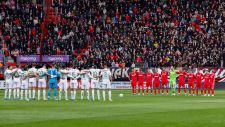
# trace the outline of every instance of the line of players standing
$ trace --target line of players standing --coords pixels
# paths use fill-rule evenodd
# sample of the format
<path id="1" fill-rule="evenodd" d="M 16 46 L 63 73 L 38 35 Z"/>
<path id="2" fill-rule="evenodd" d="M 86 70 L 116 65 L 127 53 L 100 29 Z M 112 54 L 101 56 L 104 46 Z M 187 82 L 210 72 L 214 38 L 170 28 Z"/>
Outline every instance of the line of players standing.
<path id="1" fill-rule="evenodd" d="M 105 90 L 108 90 L 109 101 L 112 101 L 111 96 L 111 83 L 112 77 L 110 71 L 105 64 L 103 69 L 98 69 L 94 68 L 88 69 L 79 69 L 71 67 L 61 67 L 58 69 L 55 68 L 55 65 L 52 65 L 48 70 L 45 65 L 38 69 L 34 68 L 37 66 L 34 63 L 31 68 L 23 68 L 19 66 L 16 67 L 8 66 L 4 73 L 6 86 L 4 98 L 7 99 L 12 99 L 11 95 L 13 95 L 13 99 L 28 100 L 34 100 L 36 96 L 35 95 L 36 89 L 38 86 L 38 94 L 37 99 L 40 100 L 41 90 L 43 91 L 43 100 L 50 99 L 52 89 L 54 96 L 54 100 L 62 100 L 62 93 L 64 90 L 65 100 L 68 100 L 67 92 L 69 87 L 71 92 L 71 100 L 76 100 L 76 93 L 78 88 L 81 88 L 81 100 L 85 99 L 84 98 L 84 93 L 86 90 L 87 100 L 89 100 L 89 89 L 91 89 L 92 100 L 95 100 L 95 94 L 94 90 L 98 91 L 97 92 L 97 99 L 100 100 L 100 89 L 102 89 L 103 101 L 107 100 L 106 99 L 106 95 Z M 58 98 L 56 97 L 57 87 L 59 90 L 59 94 Z M 48 94 L 46 99 L 46 95 L 47 83 L 48 85 Z M 68 83 L 68 78 L 70 79 L 70 83 Z"/>
<path id="2" fill-rule="evenodd" d="M 153 73 L 151 69 L 148 69 L 146 73 L 142 72 L 141 69 L 137 70 L 133 69 L 131 73 L 130 71 L 129 77 L 132 89 L 132 93 L 136 95 L 136 88 L 138 88 L 138 94 L 139 96 L 142 88 L 142 93 L 144 96 L 144 78 L 146 83 L 145 89 L 146 87 L 146 94 L 149 94 L 149 89 L 151 95 L 154 88 L 154 93 L 155 95 L 160 94 L 160 83 L 161 85 L 162 91 L 162 95 L 164 94 L 164 90 L 166 87 L 166 94 L 168 94 L 168 85 L 170 82 L 170 85 L 172 89 L 172 95 L 175 96 L 176 94 L 176 85 L 178 82 L 178 95 L 180 95 L 180 89 L 182 88 L 184 89 L 184 93 L 186 96 L 186 91 L 185 82 L 187 78 L 189 92 L 189 96 L 194 95 L 192 96 L 199 95 L 197 90 L 201 89 L 201 94 L 202 96 L 204 91 L 204 96 L 210 96 L 210 92 L 211 90 L 211 95 L 214 96 L 215 74 L 207 70 L 206 69 L 204 73 L 198 70 L 197 70 L 196 74 L 191 68 L 190 70 L 186 72 L 183 68 L 179 68 L 179 70 L 175 70 L 173 66 L 169 69 L 162 69 L 161 73 L 159 73 L 158 69 L 155 69 Z M 156 91 L 158 88 L 158 94 L 157 91 Z"/>

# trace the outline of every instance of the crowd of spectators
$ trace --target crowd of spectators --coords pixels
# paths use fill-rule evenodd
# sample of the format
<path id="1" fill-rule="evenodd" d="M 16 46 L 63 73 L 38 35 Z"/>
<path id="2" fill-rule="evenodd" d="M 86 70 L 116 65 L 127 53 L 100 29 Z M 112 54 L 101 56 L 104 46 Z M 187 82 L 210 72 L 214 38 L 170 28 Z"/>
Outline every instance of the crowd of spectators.
<path id="1" fill-rule="evenodd" d="M 212 66 L 214 67 L 225 66 L 225 37 L 224 31 L 225 25 L 224 20 L 225 18 L 224 1 L 220 0 L 62 0 L 62 2 L 54 0 L 52 7 L 58 12 L 60 18 L 58 22 L 53 21 L 46 25 L 49 34 L 44 39 L 43 48 L 43 54 L 56 55 L 71 55 L 73 64 L 80 66 L 100 66 L 105 63 L 112 67 L 121 67 L 125 66 L 132 67 L 138 66 L 145 67 L 152 67 L 176 65 L 177 66 L 196 66 L 201 67 Z M 1 41 L 5 41 L 10 52 L 15 54 L 40 54 L 40 49 L 41 24 L 44 17 L 43 6 L 31 3 L 25 3 L 13 4 L 14 0 L 6 0 L 0 3 L 1 8 L 0 11 L 0 31 Z"/>

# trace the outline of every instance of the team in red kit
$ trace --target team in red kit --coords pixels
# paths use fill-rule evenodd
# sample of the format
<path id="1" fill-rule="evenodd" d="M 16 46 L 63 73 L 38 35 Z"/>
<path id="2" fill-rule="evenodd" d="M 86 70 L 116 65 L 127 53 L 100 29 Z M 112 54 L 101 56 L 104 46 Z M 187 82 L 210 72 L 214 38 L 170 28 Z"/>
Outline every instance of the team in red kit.
<path id="1" fill-rule="evenodd" d="M 177 94 L 178 96 L 181 95 L 181 89 L 183 89 L 184 96 L 185 95 L 187 95 L 187 93 L 186 89 L 188 89 L 188 95 L 189 96 L 197 96 L 201 95 L 208 96 L 214 96 L 215 76 L 215 74 L 206 70 L 203 72 L 198 70 L 194 71 L 192 70 L 194 69 L 190 69 L 187 71 L 182 68 L 180 68 L 177 70 L 173 70 L 166 68 L 157 68 L 155 69 L 147 69 L 145 73 L 140 69 L 133 69 L 131 73 L 130 71 L 129 77 L 132 89 L 132 94 L 136 95 L 136 89 L 138 89 L 138 95 L 145 95 L 145 90 L 147 95 L 152 95 L 154 89 L 154 95 L 159 95 L 161 91 L 162 96 L 163 95 L 168 95 L 169 91 L 168 89 L 169 87 L 169 81 L 170 81 L 169 77 L 171 77 L 171 71 L 175 71 L 176 83 L 178 85 L 174 86 L 178 89 Z M 170 86 L 172 86 L 171 83 Z M 173 75 L 174 77 L 174 72 Z"/>

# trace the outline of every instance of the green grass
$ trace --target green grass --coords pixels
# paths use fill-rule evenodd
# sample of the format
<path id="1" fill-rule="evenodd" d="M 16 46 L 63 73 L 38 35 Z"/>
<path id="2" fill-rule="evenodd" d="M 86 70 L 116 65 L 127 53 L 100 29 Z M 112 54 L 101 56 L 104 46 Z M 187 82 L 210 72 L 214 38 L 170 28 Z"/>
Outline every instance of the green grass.
<path id="1" fill-rule="evenodd" d="M 116 90 L 112 91 L 113 95 L 113 102 L 83 101 L 78 100 L 77 102 L 67 101 L 29 101 L 31 102 L 23 101 L 3 101 L 3 92 L 1 89 L 0 94 L 1 99 L 0 102 L 0 127 L 22 127 L 26 126 L 33 127 L 49 127 L 53 126 L 60 127 L 70 127 L 74 126 L 79 127 L 92 127 L 96 126 L 107 127 L 149 127 L 153 126 L 160 127 L 162 126 L 167 127 L 225 127 L 225 91 L 220 90 L 216 92 L 216 97 L 206 97 L 200 96 L 196 97 L 180 96 L 173 97 L 171 96 L 132 96 L 128 90 Z M 117 96 L 120 92 L 125 94 L 123 98 Z"/>

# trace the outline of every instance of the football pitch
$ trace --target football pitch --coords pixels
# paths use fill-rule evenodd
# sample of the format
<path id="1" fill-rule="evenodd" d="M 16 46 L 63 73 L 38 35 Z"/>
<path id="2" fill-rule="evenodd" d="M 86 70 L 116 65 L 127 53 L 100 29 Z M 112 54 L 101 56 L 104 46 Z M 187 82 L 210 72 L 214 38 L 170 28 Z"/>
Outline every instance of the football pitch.
<path id="1" fill-rule="evenodd" d="M 146 127 L 184 127 L 225 127 L 225 90 L 219 90 L 215 91 L 215 97 L 208 97 L 200 96 L 194 97 L 181 95 L 183 96 L 134 96 L 130 94 L 130 90 L 112 90 L 113 98 L 112 96 L 113 102 L 105 101 L 107 102 L 89 101 L 85 100 L 83 101 L 79 100 L 80 96 L 78 92 L 78 99 L 76 102 L 70 101 L 37 101 L 37 100 L 26 102 L 28 101 L 23 101 L 3 100 L 3 95 L 4 91 L 0 89 L 0 127 L 26 127 L 24 126 L 33 127 L 49 127 L 53 126 L 60 127 L 70 127 L 74 126 L 79 127 Z M 125 97 L 119 97 L 118 93 L 123 93 Z"/>

